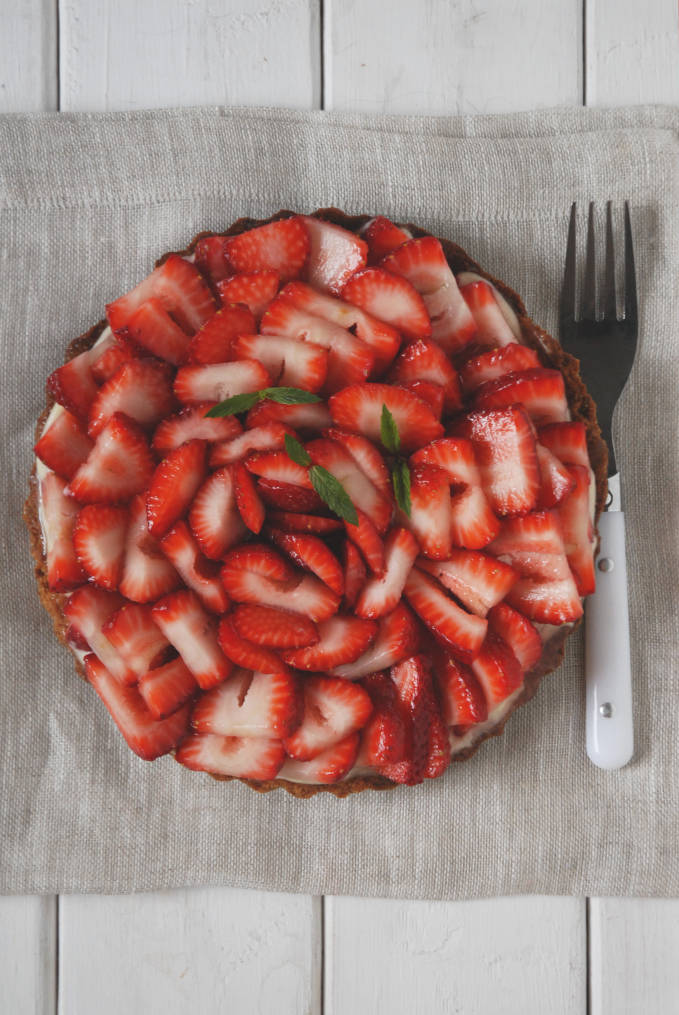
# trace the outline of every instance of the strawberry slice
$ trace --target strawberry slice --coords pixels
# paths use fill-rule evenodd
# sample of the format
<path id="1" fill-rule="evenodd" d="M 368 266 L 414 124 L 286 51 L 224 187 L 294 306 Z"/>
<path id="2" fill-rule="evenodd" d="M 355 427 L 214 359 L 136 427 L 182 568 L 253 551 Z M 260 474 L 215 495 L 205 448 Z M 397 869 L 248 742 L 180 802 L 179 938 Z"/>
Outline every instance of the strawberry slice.
<path id="1" fill-rule="evenodd" d="M 270 385 L 270 377 L 263 365 L 255 360 L 243 360 L 235 362 L 180 367 L 175 377 L 174 386 L 175 395 L 183 404 L 194 405 L 207 401 L 220 402 L 242 393 L 258 391 Z"/>
<path id="2" fill-rule="evenodd" d="M 346 776 L 353 766 L 356 760 L 360 741 L 360 733 L 354 733 L 335 744 L 309 761 L 299 761 L 287 757 L 283 767 L 279 770 L 278 778 L 298 783 L 317 784 L 329 784 L 338 782 Z"/>
<path id="3" fill-rule="evenodd" d="M 337 667 L 332 673 L 336 676 L 348 680 L 355 680 L 388 668 L 417 651 L 420 637 L 417 620 L 402 600 L 393 611 L 379 620 L 377 635 L 368 649 L 355 662 Z"/>
<path id="4" fill-rule="evenodd" d="M 144 674 L 139 680 L 138 689 L 147 707 L 155 719 L 163 719 L 170 715 L 191 699 L 198 688 L 196 681 L 179 656 L 171 661 Z"/>
<path id="5" fill-rule="evenodd" d="M 442 389 L 444 411 L 448 413 L 462 409 L 462 402 L 459 377 L 443 349 L 432 341 L 419 340 L 409 344 L 396 359 L 390 372 L 390 379 L 403 386 L 425 381 L 438 386 Z"/>
<path id="6" fill-rule="evenodd" d="M 169 368 L 155 360 L 132 359 L 122 365 L 116 374 L 101 387 L 90 409 L 88 433 L 91 438 L 96 438 L 113 415 L 118 412 L 144 426 L 155 424 L 170 413 L 174 405 Z"/>
<path id="7" fill-rule="evenodd" d="M 285 511 L 302 513 L 326 510 L 325 506 L 319 497 L 313 489 L 309 490 L 287 483 L 281 483 L 258 477 L 257 484 L 257 493 L 266 504 Z"/>
<path id="8" fill-rule="evenodd" d="M 476 326 L 470 310 L 461 294 L 455 277 L 448 263 L 440 243 L 435 237 L 428 236 L 408 241 L 382 261 L 382 268 L 406 279 L 422 297 L 428 315 L 431 320 L 431 337 L 448 355 L 458 352 L 476 336 Z"/>
<path id="9" fill-rule="evenodd" d="M 284 280 L 298 277 L 307 260 L 310 248 L 310 238 L 303 217 L 295 217 L 283 219 L 252 229 L 226 239 L 226 256 L 234 272 L 274 271 Z"/>
<path id="10" fill-rule="evenodd" d="M 85 572 L 97 587 L 112 590 L 117 589 L 121 580 L 128 524 L 128 510 L 124 507 L 102 504 L 91 504 L 84 507 L 79 511 L 73 531 L 73 545 L 80 564 Z"/>
<path id="11" fill-rule="evenodd" d="M 316 217 L 303 217 L 309 235 L 310 247 L 305 276 L 308 282 L 315 288 L 337 294 L 352 274 L 366 264 L 368 244 L 354 233 Z"/>
<path id="12" fill-rule="evenodd" d="M 590 467 L 587 445 L 585 424 L 581 422 L 562 422 L 549 424 L 538 429 L 538 439 L 540 444 L 547 448 L 564 464 Z"/>
<path id="13" fill-rule="evenodd" d="M 64 608 L 64 613 L 71 625 L 87 643 L 90 649 L 107 669 L 117 682 L 128 684 L 136 683 L 137 676 L 103 632 L 103 628 L 107 620 L 124 604 L 124 600 L 117 593 L 101 590 L 88 586 L 78 589 L 72 593 Z"/>
<path id="14" fill-rule="evenodd" d="M 330 398 L 328 404 L 333 420 L 338 426 L 350 431 L 359 432 L 376 443 L 380 443 L 382 409 L 385 404 L 394 418 L 399 432 L 402 449 L 406 452 L 413 451 L 443 435 L 443 428 L 427 404 L 406 389 L 386 384 L 367 383 L 351 385 Z"/>
<path id="15" fill-rule="evenodd" d="M 220 418 L 206 417 L 206 413 L 217 403 L 206 402 L 190 407 L 186 407 L 179 412 L 162 420 L 156 429 L 152 442 L 152 448 L 163 457 L 187 441 L 198 439 L 213 442 L 229 442 L 241 433 L 241 425 L 234 416 Z"/>
<path id="16" fill-rule="evenodd" d="M 255 319 L 250 310 L 243 306 L 227 305 L 209 318 L 191 339 L 188 351 L 188 362 L 200 364 L 212 364 L 223 363 L 232 358 L 232 349 L 235 341 L 239 335 L 252 332 L 256 327 Z"/>
<path id="17" fill-rule="evenodd" d="M 319 639 L 317 643 L 303 648 L 282 651 L 283 660 L 297 669 L 317 672 L 331 670 L 339 666 L 355 662 L 367 649 L 374 640 L 377 632 L 377 625 L 372 621 L 349 616 L 336 616 L 321 622 L 318 626 Z"/>
<path id="18" fill-rule="evenodd" d="M 504 598 L 520 576 L 513 568 L 492 556 L 474 550 L 452 549 L 448 559 L 434 562 L 422 559 L 418 563 L 418 567 L 435 577 L 446 588 L 470 611 L 481 617 L 486 617 L 490 609 Z"/>
<path id="19" fill-rule="evenodd" d="M 296 463 L 289 457 L 286 451 L 264 451 L 251 453 L 244 463 L 247 470 L 256 476 L 264 478 L 276 483 L 284 483 L 309 490 L 313 489 L 309 476 L 307 468 Z"/>
<path id="20" fill-rule="evenodd" d="M 358 547 L 347 538 L 344 543 L 344 604 L 351 610 L 354 606 L 366 582 L 367 574 L 366 567 Z"/>
<path id="21" fill-rule="evenodd" d="M 107 337 L 98 341 L 90 351 L 90 364 L 92 376 L 98 385 L 102 385 L 116 373 L 124 363 L 136 357 L 136 351 L 132 342 L 110 332 Z"/>
<path id="22" fill-rule="evenodd" d="M 278 512 L 270 512 L 268 518 L 272 527 L 283 532 L 294 533 L 327 535 L 332 532 L 337 532 L 343 528 L 342 522 L 337 519 L 302 513 L 280 511 Z"/>
<path id="23" fill-rule="evenodd" d="M 445 394 L 442 386 L 423 379 L 422 381 L 416 381 L 404 382 L 402 386 L 428 405 L 435 418 L 439 419 L 443 416 Z"/>
<path id="24" fill-rule="evenodd" d="M 482 409 L 502 408 L 521 402 L 536 425 L 567 421 L 569 416 L 563 376 L 560 371 L 541 368 L 514 372 L 483 384 L 476 393 L 474 407 Z"/>
<path id="25" fill-rule="evenodd" d="M 392 222 L 384 216 L 376 216 L 360 231 L 368 246 L 368 263 L 372 265 L 376 263 L 413 237 L 410 233 Z"/>
<path id="26" fill-rule="evenodd" d="M 106 307 L 107 318 L 114 333 L 118 333 L 128 328 L 132 317 L 143 304 L 153 299 L 157 300 L 185 333 L 192 336 L 215 311 L 215 303 L 208 286 L 196 267 L 179 255 L 172 254 L 156 269 L 133 289 Z"/>
<path id="27" fill-rule="evenodd" d="M 216 285 L 228 277 L 231 271 L 225 256 L 226 237 L 219 235 L 209 235 L 201 238 L 197 243 L 194 250 L 194 262 L 201 272 Z"/>
<path id="28" fill-rule="evenodd" d="M 566 556 L 580 596 L 590 595 L 595 591 L 594 550 L 594 535 L 590 510 L 590 485 L 592 481 L 592 475 L 589 467 L 573 465 L 566 467 L 574 485 L 573 490 L 560 505 L 558 510 L 563 532 Z"/>
<path id="29" fill-rule="evenodd" d="M 302 648 L 316 643 L 319 638 L 318 630 L 315 624 L 303 616 L 274 608 L 252 604 L 243 604 L 236 607 L 231 619 L 236 630 L 241 637 L 255 644 L 277 649 L 289 649 Z"/>
<path id="30" fill-rule="evenodd" d="M 178 574 L 163 555 L 157 541 L 148 533 L 145 496 L 139 495 L 131 501 L 129 509 L 129 525 L 126 539 L 124 563 L 119 588 L 121 593 L 128 599 L 134 602 L 145 603 L 152 602 L 177 588 L 181 582 Z"/>
<path id="31" fill-rule="evenodd" d="M 209 772 L 217 775 L 263 781 L 275 779 L 285 759 L 285 752 L 280 740 L 268 738 L 250 737 L 245 738 L 227 737 L 211 734 L 196 734 L 183 741 L 175 756 L 177 761 L 189 769 Z"/>
<path id="32" fill-rule="evenodd" d="M 328 371 L 328 350 L 314 343 L 276 335 L 260 335 L 243 333 L 232 344 L 232 358 L 257 360 L 263 364 L 275 385 L 298 387 L 313 392 L 319 392 L 325 384 Z"/>
<path id="33" fill-rule="evenodd" d="M 488 717 L 488 706 L 482 689 L 472 670 L 448 653 L 442 653 L 435 675 L 440 695 L 444 720 L 447 726 L 453 726 L 458 735 L 462 735 L 469 727 L 485 721 Z"/>
<path id="34" fill-rule="evenodd" d="M 380 533 L 385 532 L 390 523 L 393 511 L 393 503 L 371 481 L 358 465 L 352 454 L 337 441 L 321 438 L 307 444 L 306 449 L 313 463 L 327 470 L 340 482 L 356 509 L 367 515 Z"/>
<path id="35" fill-rule="evenodd" d="M 239 273 L 217 284 L 217 289 L 224 304 L 241 304 L 247 306 L 258 323 L 270 303 L 277 294 L 280 284 L 280 277 L 276 271 L 267 270 L 249 273 Z"/>
<path id="36" fill-rule="evenodd" d="M 187 734 L 190 706 L 186 705 L 165 719 L 157 720 L 147 707 L 138 689 L 121 685 L 94 654 L 85 658 L 86 677 L 103 702 L 131 750 L 145 761 L 152 761 L 176 748 Z"/>
<path id="37" fill-rule="evenodd" d="M 344 592 L 344 577 L 342 567 L 333 553 L 319 537 L 312 534 L 288 533 L 272 530 L 271 537 L 276 544 L 299 566 L 312 572 L 334 592 L 341 597 Z"/>
<path id="38" fill-rule="evenodd" d="M 291 611 L 306 616 L 315 622 L 324 620 L 336 613 L 339 606 L 339 599 L 326 585 L 309 575 L 302 577 L 277 553 L 265 545 L 252 544 L 229 551 L 220 575 L 226 590 L 231 599 L 237 602 L 253 603 Z"/>
<path id="39" fill-rule="evenodd" d="M 511 648 L 519 663 L 523 672 L 529 671 L 540 660 L 542 653 L 542 642 L 538 631 L 528 619 L 506 603 L 499 603 L 489 611 L 488 617 L 489 625 L 489 631 L 493 632 Z"/>
<path id="40" fill-rule="evenodd" d="M 343 287 L 341 293 L 343 299 L 357 306 L 374 317 L 389 324 L 410 339 L 426 338 L 432 335 L 432 324 L 422 298 L 413 286 L 404 278 L 378 267 L 370 267 L 354 273 Z"/>
<path id="41" fill-rule="evenodd" d="M 47 392 L 52 398 L 75 416 L 82 422 L 86 423 L 91 405 L 97 394 L 97 387 L 91 371 L 91 350 L 87 350 L 73 358 L 50 374 L 46 383 Z"/>
<path id="42" fill-rule="evenodd" d="M 355 544 L 369 568 L 375 575 L 381 575 L 384 570 L 384 545 L 377 530 L 366 514 L 357 510 L 358 520 L 358 525 L 354 525 L 348 522 L 344 523 L 348 539 Z"/>
<path id="43" fill-rule="evenodd" d="M 229 599 L 219 578 L 219 569 L 217 564 L 202 555 L 198 545 L 185 521 L 178 521 L 167 533 L 160 542 L 161 549 L 188 587 L 198 594 L 204 606 L 213 613 L 222 614 L 229 608 Z"/>
<path id="44" fill-rule="evenodd" d="M 153 473 L 154 465 L 146 439 L 140 427 L 122 414 L 115 413 L 100 433 L 90 454 L 71 479 L 67 491 L 81 503 L 109 503 L 127 500 L 147 487 Z"/>
<path id="45" fill-rule="evenodd" d="M 248 641 L 240 636 L 229 616 L 220 621 L 219 630 L 219 642 L 224 653 L 235 665 L 251 670 L 269 674 L 289 673 L 287 668 L 278 654 L 270 649 Z"/>
<path id="46" fill-rule="evenodd" d="M 575 481 L 567 467 L 563 465 L 555 455 L 540 443 L 537 443 L 536 449 L 540 474 L 540 490 L 536 507 L 540 509 L 546 509 L 554 507 L 562 503 L 572 492 L 575 486 Z"/>
<path id="47" fill-rule="evenodd" d="M 220 648 L 213 620 L 204 610 L 197 595 L 189 589 L 182 589 L 164 597 L 152 607 L 154 621 L 177 651 L 201 688 L 208 689 L 221 683 L 231 673 L 232 665 Z"/>
<path id="48" fill-rule="evenodd" d="M 466 361 L 460 368 L 460 376 L 465 393 L 475 393 L 485 382 L 490 382 L 517 371 L 529 370 L 540 366 L 540 361 L 535 351 L 529 347 L 515 341 L 498 349 L 492 349 Z"/>
<path id="49" fill-rule="evenodd" d="M 434 689 L 428 658 L 422 654 L 405 660 L 391 668 L 391 678 L 396 687 L 400 712 L 406 731 L 405 756 L 403 760 L 382 765 L 380 771 L 394 782 L 410 785 L 421 783 L 424 778 L 437 778 L 449 765 L 451 754 L 450 744 Z"/>
<path id="50" fill-rule="evenodd" d="M 221 560 L 228 549 L 242 540 L 246 531 L 237 507 L 232 474 L 228 467 L 212 473 L 199 489 L 193 501 L 188 516 L 191 529 L 202 552 L 212 560 Z"/>
<path id="51" fill-rule="evenodd" d="M 78 504 L 65 494 L 66 482 L 54 473 L 49 473 L 40 479 L 40 494 L 47 567 L 48 587 L 55 592 L 63 592 L 71 590 L 85 581 L 86 577 L 77 558 L 73 540 L 74 527 L 78 513 Z"/>
<path id="52" fill-rule="evenodd" d="M 409 603 L 438 640 L 458 657 L 465 661 L 472 659 L 477 655 L 485 638 L 487 629 L 487 621 L 463 610 L 450 598 L 436 581 L 416 568 L 412 568 L 404 587 L 404 594 Z"/>
<path id="53" fill-rule="evenodd" d="M 220 442 L 212 450 L 210 458 L 210 468 L 215 468 L 235 462 L 247 457 L 250 452 L 262 450 L 280 450 L 284 448 L 285 433 L 290 432 L 289 428 L 278 422 L 270 422 L 249 429 Z"/>
<path id="54" fill-rule="evenodd" d="M 170 646 L 168 641 L 154 622 L 150 606 L 145 605 L 126 603 L 103 624 L 102 631 L 121 656 L 131 670 L 140 677 L 154 666 L 162 662 Z"/>
<path id="55" fill-rule="evenodd" d="M 503 313 L 498 303 L 494 287 L 485 280 L 475 280 L 461 286 L 460 291 L 472 315 L 476 327 L 475 342 L 482 346 L 499 347 L 507 346 L 516 342 L 516 338 Z"/>
<path id="56" fill-rule="evenodd" d="M 383 765 L 401 761 L 405 756 L 407 747 L 406 724 L 401 714 L 399 698 L 395 683 L 386 673 L 375 673 L 363 679 L 362 685 L 369 695 L 373 704 L 373 713 L 362 733 L 358 765 L 377 769 Z"/>
<path id="57" fill-rule="evenodd" d="M 229 467 L 230 469 L 237 508 L 243 522 L 248 529 L 255 534 L 259 533 L 264 522 L 265 514 L 264 506 L 250 474 L 242 462 L 236 462 Z"/>
<path id="58" fill-rule="evenodd" d="M 235 671 L 231 677 L 218 687 L 200 697 L 193 710 L 192 719 L 193 728 L 200 733 L 211 733 L 226 736 L 261 737 L 284 737 L 294 732 L 301 720 L 303 704 L 301 689 L 298 679 L 288 673 L 252 673 L 243 669 Z"/>
<path id="59" fill-rule="evenodd" d="M 293 734 L 284 740 L 284 747 L 289 756 L 301 761 L 310 760 L 351 734 L 365 726 L 372 712 L 372 703 L 366 691 L 358 685 L 333 677 L 311 676 L 304 681 L 304 716 L 301 724 Z"/>
<path id="60" fill-rule="evenodd" d="M 160 299 L 153 297 L 139 306 L 130 317 L 123 334 L 135 346 L 175 366 L 185 362 L 191 342 L 186 333 L 170 315 Z"/>
<path id="61" fill-rule="evenodd" d="M 406 528 L 396 528 L 391 530 L 385 542 L 385 570 L 382 576 L 368 580 L 358 598 L 355 609 L 357 616 L 365 618 L 376 619 L 392 611 L 400 600 L 407 577 L 419 552 L 419 545 L 411 533 Z"/>
<path id="62" fill-rule="evenodd" d="M 93 443 L 76 417 L 66 410 L 59 412 L 34 446 L 34 453 L 47 467 L 65 479 L 70 479 L 87 458 L 93 447 Z"/>
<path id="63" fill-rule="evenodd" d="M 483 690 L 490 711 L 523 685 L 523 676 L 520 664 L 509 646 L 492 631 L 486 639 L 479 653 L 470 665 Z"/>
<path id="64" fill-rule="evenodd" d="M 373 443 L 360 435 L 334 427 L 330 427 L 324 431 L 323 436 L 340 444 L 348 451 L 358 467 L 379 491 L 390 501 L 393 497 L 393 493 L 389 473 L 382 455 Z"/>
<path id="65" fill-rule="evenodd" d="M 246 425 L 248 429 L 276 422 L 296 431 L 319 431 L 331 425 L 332 421 L 327 405 L 321 403 L 292 405 L 282 405 L 268 400 L 264 400 L 250 410 L 246 418 Z"/>
<path id="66" fill-rule="evenodd" d="M 200 440 L 190 440 L 170 453 L 157 467 L 151 479 L 146 498 L 148 529 L 151 534 L 158 538 L 162 537 L 178 519 L 184 515 L 195 496 L 205 477 L 207 447 L 205 442 Z"/>
<path id="67" fill-rule="evenodd" d="M 411 485 L 410 489 L 411 501 L 411 511 L 410 518 L 400 511 L 401 522 L 408 527 L 416 538 L 424 555 L 437 560 L 447 559 L 451 552 L 452 508 L 448 478 L 443 470 L 431 465 L 421 465 L 410 469 Z"/>

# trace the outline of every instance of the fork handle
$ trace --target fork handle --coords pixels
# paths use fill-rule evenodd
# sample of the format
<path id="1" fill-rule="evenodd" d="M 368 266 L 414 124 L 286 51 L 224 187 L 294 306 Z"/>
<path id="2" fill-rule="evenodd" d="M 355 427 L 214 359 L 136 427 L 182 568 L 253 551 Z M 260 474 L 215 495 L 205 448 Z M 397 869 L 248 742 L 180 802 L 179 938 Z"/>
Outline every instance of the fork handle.
<path id="1" fill-rule="evenodd" d="M 593 763 L 602 769 L 617 769 L 626 765 L 632 756 L 634 747 L 629 627 L 625 549 L 625 530 L 624 513 L 617 511 L 602 512 L 599 520 L 600 546 L 595 565 L 597 580 L 596 592 L 587 599 L 585 643 L 586 683 L 586 731 L 587 753 Z"/>

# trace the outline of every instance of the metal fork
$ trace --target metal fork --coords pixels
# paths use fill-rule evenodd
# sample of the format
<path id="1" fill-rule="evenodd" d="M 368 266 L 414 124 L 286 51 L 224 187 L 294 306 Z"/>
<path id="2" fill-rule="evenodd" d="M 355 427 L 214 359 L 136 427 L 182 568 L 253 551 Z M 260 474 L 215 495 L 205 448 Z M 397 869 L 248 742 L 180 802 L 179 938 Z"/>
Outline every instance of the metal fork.
<path id="1" fill-rule="evenodd" d="M 638 335 L 638 314 L 633 243 L 628 202 L 624 206 L 624 274 L 623 317 L 618 317 L 616 287 L 612 205 L 609 200 L 606 209 L 606 230 L 604 282 L 597 308 L 596 251 L 593 202 L 589 206 L 584 278 L 580 314 L 576 306 L 576 203 L 571 209 L 565 270 L 560 305 L 560 338 L 564 349 L 580 360 L 581 375 L 597 406 L 598 421 L 608 449 L 608 497 L 605 510 L 599 521 L 600 546 L 596 561 L 597 588 L 586 604 L 586 720 L 587 752 L 592 762 L 602 768 L 617 769 L 628 763 L 634 751 L 624 517 L 621 507 L 621 488 L 612 435 L 613 412 L 633 365 Z"/>

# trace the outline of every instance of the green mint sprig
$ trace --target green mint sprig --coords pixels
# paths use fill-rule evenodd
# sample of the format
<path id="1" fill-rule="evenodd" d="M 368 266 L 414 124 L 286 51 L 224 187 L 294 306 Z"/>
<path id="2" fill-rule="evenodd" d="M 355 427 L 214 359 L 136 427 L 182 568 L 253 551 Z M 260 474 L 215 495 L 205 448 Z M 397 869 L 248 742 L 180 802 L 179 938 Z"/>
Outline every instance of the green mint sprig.
<path id="1" fill-rule="evenodd" d="M 407 517 L 411 517 L 411 480 L 409 467 L 406 459 L 400 456 L 401 444 L 400 436 L 396 422 L 387 405 L 383 403 L 380 425 L 380 434 L 382 443 L 386 450 L 395 457 L 391 467 L 391 478 L 395 499 L 397 504 Z"/>
<path id="2" fill-rule="evenodd" d="M 247 411 L 259 402 L 265 400 L 269 400 L 282 405 L 292 405 L 317 403 L 321 401 L 319 396 L 303 389 L 292 387 L 268 387 L 257 391 L 238 394 L 219 403 L 205 413 L 205 417 L 216 418 L 221 418 Z"/>
<path id="3" fill-rule="evenodd" d="M 358 520 L 357 511 L 345 489 L 332 473 L 320 466 L 312 464 L 311 458 L 301 443 L 287 433 L 284 439 L 286 452 L 293 462 L 309 469 L 309 478 L 313 488 L 321 499 L 330 509 L 336 515 L 350 524 L 357 526 Z"/>

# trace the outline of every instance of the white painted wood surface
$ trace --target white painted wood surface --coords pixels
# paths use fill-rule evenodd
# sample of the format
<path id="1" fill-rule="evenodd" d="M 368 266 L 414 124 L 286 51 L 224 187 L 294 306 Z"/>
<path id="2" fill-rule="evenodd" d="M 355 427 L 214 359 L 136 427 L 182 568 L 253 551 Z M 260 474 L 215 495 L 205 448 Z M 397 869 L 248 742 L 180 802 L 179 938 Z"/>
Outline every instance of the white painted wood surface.
<path id="1" fill-rule="evenodd" d="M 1 0 L 0 5 L 0 112 L 56 110 L 58 93 L 57 80 L 57 49 L 56 40 L 57 10 L 55 0 Z"/>
<path id="2" fill-rule="evenodd" d="M 57 901 L 55 896 L 0 896 L 0 1011 L 5 1015 L 53 1015 L 56 1007 L 57 944 Z"/>

